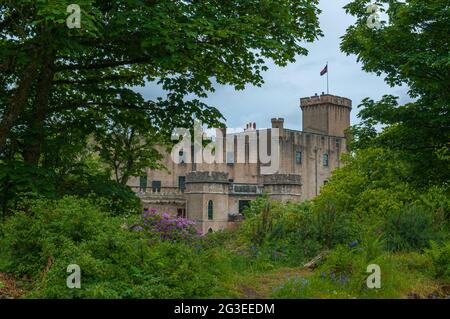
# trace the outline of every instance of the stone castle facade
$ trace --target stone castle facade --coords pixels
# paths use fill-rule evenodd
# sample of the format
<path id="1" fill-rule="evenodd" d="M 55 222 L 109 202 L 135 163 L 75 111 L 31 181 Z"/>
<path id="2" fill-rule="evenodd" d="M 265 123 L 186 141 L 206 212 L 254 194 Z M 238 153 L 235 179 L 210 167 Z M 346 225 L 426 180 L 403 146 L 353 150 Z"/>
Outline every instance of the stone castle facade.
<path id="1" fill-rule="evenodd" d="M 260 137 L 262 130 L 257 130 L 254 123 L 247 126 L 246 131 L 239 133 L 227 134 L 226 129 L 222 129 L 224 145 L 234 145 L 234 151 L 224 150 L 225 163 L 175 163 L 167 152 L 162 162 L 168 170 L 147 170 L 147 176 L 131 178 L 129 184 L 139 195 L 145 208 L 156 208 L 159 212 L 182 216 L 195 221 L 203 233 L 231 227 L 251 201 L 265 193 L 271 198 L 283 201 L 301 201 L 313 198 L 319 194 L 321 188 L 329 179 L 333 170 L 341 166 L 341 154 L 347 150 L 347 140 L 345 131 L 350 125 L 351 100 L 333 95 L 323 94 L 300 99 L 300 106 L 303 113 L 303 132 L 284 128 L 284 120 L 280 118 L 272 118 L 271 128 L 264 130 L 270 136 L 271 130 L 278 129 L 279 155 L 278 171 L 274 174 L 262 175 L 260 162 L 251 159 L 249 143 L 252 136 L 256 136 L 258 150 L 261 146 Z M 239 137 L 245 141 L 245 154 L 238 155 L 236 149 Z M 241 156 L 240 161 L 236 156 Z"/>

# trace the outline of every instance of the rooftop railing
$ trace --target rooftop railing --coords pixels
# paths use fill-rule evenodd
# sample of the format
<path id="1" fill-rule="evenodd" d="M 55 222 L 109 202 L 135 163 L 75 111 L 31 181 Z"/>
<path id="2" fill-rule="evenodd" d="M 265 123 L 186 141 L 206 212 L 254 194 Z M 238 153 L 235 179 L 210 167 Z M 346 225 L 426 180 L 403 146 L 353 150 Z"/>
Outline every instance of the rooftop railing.
<path id="1" fill-rule="evenodd" d="M 139 186 L 131 186 L 131 187 L 138 195 L 139 196 L 171 196 L 175 195 L 177 196 L 181 196 L 185 193 L 183 188 L 175 187 L 161 187 L 157 188 L 149 187 L 144 188 Z"/>

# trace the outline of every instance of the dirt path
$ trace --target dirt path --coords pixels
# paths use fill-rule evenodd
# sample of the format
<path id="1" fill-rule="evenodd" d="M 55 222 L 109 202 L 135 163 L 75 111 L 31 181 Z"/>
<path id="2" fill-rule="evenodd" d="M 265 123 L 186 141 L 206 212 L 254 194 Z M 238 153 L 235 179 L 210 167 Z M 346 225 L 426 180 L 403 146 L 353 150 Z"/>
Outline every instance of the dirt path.
<path id="1" fill-rule="evenodd" d="M 257 274 L 243 278 L 243 282 L 239 285 L 238 289 L 241 295 L 240 298 L 245 299 L 264 299 L 271 298 L 274 289 L 278 287 L 284 283 L 288 278 L 292 278 L 297 276 L 302 277 L 307 277 L 313 274 L 312 272 L 304 268 L 281 268 L 267 273 L 261 274 Z"/>
<path id="2" fill-rule="evenodd" d="M 17 286 L 16 282 L 13 278 L 2 273 L 0 273 L 0 299 L 13 299 L 21 297 L 24 293 L 24 291 Z"/>

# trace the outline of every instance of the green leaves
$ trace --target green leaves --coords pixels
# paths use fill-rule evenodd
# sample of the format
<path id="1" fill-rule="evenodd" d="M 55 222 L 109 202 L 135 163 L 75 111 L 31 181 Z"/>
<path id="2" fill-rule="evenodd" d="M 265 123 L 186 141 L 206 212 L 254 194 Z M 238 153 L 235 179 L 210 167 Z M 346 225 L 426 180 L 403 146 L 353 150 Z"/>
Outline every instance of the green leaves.
<path id="1" fill-rule="evenodd" d="M 285 65 L 299 55 L 307 55 L 307 50 L 299 44 L 303 41 L 312 41 L 321 35 L 318 20 L 318 1 L 270 0 L 197 1 L 169 0 L 145 1 L 136 0 L 104 1 L 81 0 L 77 2 L 81 9 L 81 28 L 69 29 L 65 24 L 68 1 L 4 1 L 0 6 L 0 58 L 1 63 L 0 84 L 0 128 L 0 157 L 7 150 L 10 157 L 31 149 L 35 150 L 34 159 L 44 159 L 46 164 L 57 165 L 53 155 L 59 153 L 56 158 L 70 161 L 71 155 L 62 155 L 61 150 L 80 151 L 78 143 L 93 135 L 97 138 L 104 159 L 110 162 L 114 151 L 121 152 L 122 159 L 138 156 L 141 164 L 130 170 L 129 174 L 138 174 L 144 165 L 158 159 L 149 144 L 147 149 L 137 154 L 120 146 L 111 150 L 112 145 L 124 145 L 119 138 L 126 130 L 136 131 L 135 141 L 159 141 L 167 139 L 174 127 L 191 127 L 193 117 L 202 120 L 207 125 L 216 127 L 223 118 L 218 110 L 199 101 L 197 97 L 204 98 L 214 90 L 214 83 L 233 85 L 237 89 L 244 89 L 247 84 L 259 85 L 263 83 L 262 72 L 267 70 L 267 59 L 273 59 L 277 65 Z M 157 81 L 168 94 L 151 102 L 130 88 L 146 85 L 146 81 Z M 27 70 L 34 62 L 38 66 L 35 75 L 27 77 Z M 40 81 L 51 70 L 52 80 L 44 85 Z M 11 88 L 22 82 L 24 88 L 17 92 Z M 41 92 L 47 92 L 48 98 L 42 98 Z M 114 128 L 121 131 L 113 134 Z"/>
<path id="2" fill-rule="evenodd" d="M 346 6 L 346 10 L 357 18 L 357 23 L 349 28 L 341 44 L 341 49 L 348 54 L 355 54 L 362 63 L 364 70 L 385 77 L 386 82 L 392 86 L 403 85 L 408 87 L 410 96 L 415 101 L 400 106 L 397 97 L 385 96 L 377 102 L 367 99 L 362 102 L 359 116 L 362 120 L 362 124 L 352 130 L 356 140 L 354 147 L 366 147 L 374 144 L 400 151 L 416 169 L 415 180 L 416 185 L 438 184 L 450 180 L 450 162 L 440 155 L 443 149 L 447 148 L 450 137 L 450 66 L 448 62 L 449 56 L 450 13 L 448 9 L 448 1 L 442 0 L 424 1 L 411 0 L 407 1 L 378 1 L 383 4 L 390 21 L 379 30 L 370 30 L 365 23 L 366 9 L 369 1 L 354 1 Z M 377 135 L 375 127 L 385 128 Z"/>

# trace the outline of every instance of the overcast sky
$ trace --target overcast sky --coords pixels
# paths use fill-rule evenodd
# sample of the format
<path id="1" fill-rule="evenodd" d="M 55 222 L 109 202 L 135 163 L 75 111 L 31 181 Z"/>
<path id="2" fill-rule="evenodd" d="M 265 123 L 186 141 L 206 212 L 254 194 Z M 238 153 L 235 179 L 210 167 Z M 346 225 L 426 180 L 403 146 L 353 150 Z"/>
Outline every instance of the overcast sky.
<path id="1" fill-rule="evenodd" d="M 353 102 L 353 108 L 351 118 L 351 123 L 356 125 L 358 111 L 356 107 L 366 96 L 377 100 L 387 93 L 400 96 L 400 101 L 404 102 L 408 100 L 406 87 L 390 88 L 381 77 L 361 71 L 361 65 L 357 63 L 355 56 L 347 56 L 339 50 L 340 40 L 348 26 L 354 22 L 354 18 L 346 14 L 343 7 L 350 0 L 321 0 L 320 7 L 323 11 L 320 17 L 320 21 L 324 36 L 317 41 L 308 45 L 309 55 L 298 57 L 297 62 L 281 68 L 270 63 L 268 71 L 264 73 L 265 84 L 261 87 L 248 86 L 244 91 L 235 91 L 233 87 L 225 86 L 217 86 L 215 91 L 206 100 L 207 104 L 218 108 L 225 117 L 227 126 L 231 128 L 245 127 L 245 123 L 256 122 L 258 128 L 270 127 L 270 119 L 274 117 L 283 117 L 287 128 L 301 130 L 301 112 L 298 99 L 326 91 L 326 76 L 321 77 L 319 73 L 329 61 L 330 93 L 350 98 Z M 137 89 L 147 98 L 152 99 L 161 94 L 160 89 L 151 83 L 144 88 Z"/>

